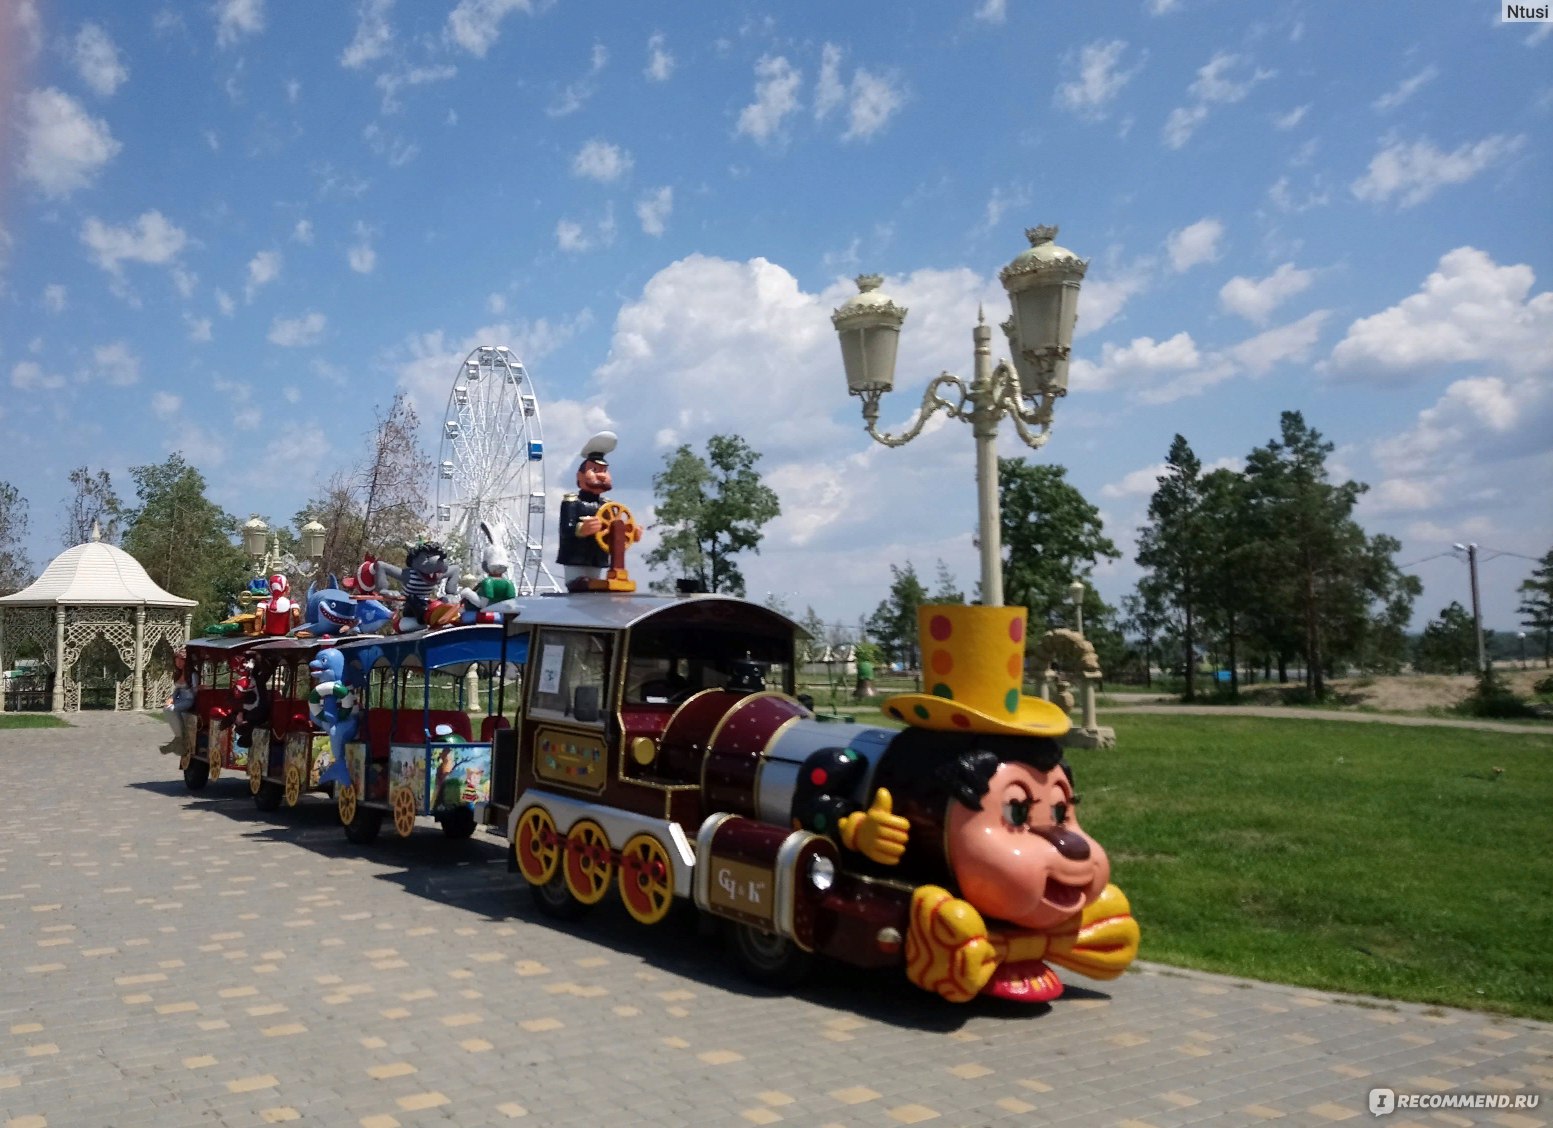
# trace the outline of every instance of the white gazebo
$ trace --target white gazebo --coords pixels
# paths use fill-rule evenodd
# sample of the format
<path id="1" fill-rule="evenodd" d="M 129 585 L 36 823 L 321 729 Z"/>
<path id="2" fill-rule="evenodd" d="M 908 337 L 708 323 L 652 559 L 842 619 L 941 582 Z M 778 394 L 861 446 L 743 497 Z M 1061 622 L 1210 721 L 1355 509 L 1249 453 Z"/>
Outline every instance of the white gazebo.
<path id="1" fill-rule="evenodd" d="M 115 710 L 142 710 L 148 700 L 159 705 L 172 691 L 172 655 L 188 638 L 195 601 L 174 595 L 155 585 L 139 562 L 119 547 L 102 542 L 94 525 L 92 541 L 65 550 L 51 562 L 38 579 L 20 592 L 0 597 L 0 679 L 11 669 L 22 651 L 35 648 L 51 665 L 54 673 L 51 706 L 53 712 L 76 711 L 83 706 L 78 666 L 85 652 L 115 655 L 120 676 L 112 679 Z M 0 711 L 5 708 L 4 694 L 0 691 Z"/>

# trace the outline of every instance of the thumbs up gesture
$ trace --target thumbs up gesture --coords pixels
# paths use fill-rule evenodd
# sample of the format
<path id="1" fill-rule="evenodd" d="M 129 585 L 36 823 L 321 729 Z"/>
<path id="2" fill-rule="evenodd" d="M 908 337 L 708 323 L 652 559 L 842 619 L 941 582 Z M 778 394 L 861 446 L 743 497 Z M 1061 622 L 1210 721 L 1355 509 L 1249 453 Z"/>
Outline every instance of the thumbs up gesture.
<path id="1" fill-rule="evenodd" d="M 865 811 L 858 811 L 844 817 L 838 824 L 843 845 L 847 848 L 861 853 L 872 861 L 885 865 L 896 865 L 904 854 L 909 834 L 909 823 L 905 818 L 892 812 L 893 798 L 887 789 L 881 787 L 876 792 L 871 806 Z"/>

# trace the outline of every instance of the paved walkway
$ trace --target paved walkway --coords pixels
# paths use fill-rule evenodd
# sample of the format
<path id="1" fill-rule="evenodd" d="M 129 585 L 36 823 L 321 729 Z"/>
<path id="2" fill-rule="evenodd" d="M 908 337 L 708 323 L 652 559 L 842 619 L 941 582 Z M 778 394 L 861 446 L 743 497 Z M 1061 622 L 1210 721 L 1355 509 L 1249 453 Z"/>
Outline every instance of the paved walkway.
<path id="1" fill-rule="evenodd" d="M 0 837 L 0 1124 L 16 1128 L 172 1128 L 300 1123 L 369 1128 L 420 1125 L 852 1125 L 949 1124 L 1151 1125 L 1367 1122 L 1370 1089 L 1386 1085 L 1404 1094 L 1544 1096 L 1534 1111 L 1398 1112 L 1385 1125 L 1544 1125 L 1553 1081 L 1553 1026 L 1442 1009 L 1380 1003 L 1148 966 L 1111 984 L 1077 989 L 1048 1008 L 943 1005 L 896 980 L 831 969 L 794 995 L 750 989 L 688 918 L 643 930 L 611 904 L 583 923 L 561 927 L 537 915 L 505 869 L 501 840 L 447 841 L 428 819 L 411 838 L 352 848 L 323 800 L 260 816 L 240 779 L 221 779 L 196 796 L 185 792 L 173 761 L 154 753 L 165 731 L 146 717 L 89 715 L 73 730 L 0 731 L 0 792 L 11 799 Z"/>

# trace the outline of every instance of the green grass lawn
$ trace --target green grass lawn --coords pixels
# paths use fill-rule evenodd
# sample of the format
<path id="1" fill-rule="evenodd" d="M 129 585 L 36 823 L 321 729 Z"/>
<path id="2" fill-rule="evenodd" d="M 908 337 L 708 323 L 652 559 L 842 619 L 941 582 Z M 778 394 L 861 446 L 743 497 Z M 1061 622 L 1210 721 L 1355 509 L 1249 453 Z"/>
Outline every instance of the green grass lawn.
<path id="1" fill-rule="evenodd" d="M 1127 893 L 1142 930 L 1141 959 L 1299 985 L 1553 1020 L 1553 738 L 1465 730 L 1226 717 L 1116 716 L 1117 749 L 1069 752 L 1077 773 L 1084 825 L 1110 852 L 1116 883 Z"/>
<path id="2" fill-rule="evenodd" d="M 26 729 L 70 727 L 67 722 L 48 714 L 30 713 L 0 713 L 0 730 L 11 729 Z"/>

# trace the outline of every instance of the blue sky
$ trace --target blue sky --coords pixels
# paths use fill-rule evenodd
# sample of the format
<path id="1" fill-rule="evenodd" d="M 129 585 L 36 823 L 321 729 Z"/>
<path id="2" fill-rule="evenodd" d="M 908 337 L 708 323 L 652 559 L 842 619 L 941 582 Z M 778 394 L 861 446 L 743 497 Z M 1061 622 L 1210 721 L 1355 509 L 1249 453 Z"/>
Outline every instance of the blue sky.
<path id="1" fill-rule="evenodd" d="M 229 511 L 286 517 L 357 452 L 377 406 L 404 388 L 419 406 L 434 452 L 458 364 L 475 345 L 507 345 L 524 360 L 539 396 L 551 514 L 588 433 L 614 427 L 616 496 L 644 516 L 666 450 L 734 431 L 759 450 L 784 512 L 745 567 L 751 593 L 852 622 L 884 597 L 892 560 L 976 580 L 974 448 L 968 427 L 941 418 L 901 450 L 873 445 L 845 388 L 830 314 L 866 269 L 910 312 L 882 422 L 899 430 L 938 371 L 968 374 L 978 302 L 995 323 L 1008 309 L 996 272 L 1023 248 L 1026 225 L 1060 224 L 1059 242 L 1089 259 L 1069 392 L 1044 450 L 1025 452 L 1006 424 L 999 450 L 1065 465 L 1127 556 L 1095 577 L 1113 603 L 1133 587 L 1133 539 L 1172 435 L 1183 433 L 1206 465 L 1232 465 L 1277 434 L 1279 412 L 1296 408 L 1334 443 L 1333 471 L 1370 484 L 1359 514 L 1368 531 L 1394 534 L 1426 587 L 1418 622 L 1470 593 L 1453 541 L 1535 558 L 1553 544 L 1553 23 L 1504 23 L 1490 0 L 1381 4 L 1156 0 L 1068 5 L 1001 0 L 863 5 L 689 5 L 479 0 L 138 4 L 6 0 L 0 16 L 0 475 L 30 500 L 34 566 L 54 555 L 72 467 L 106 468 L 132 500 L 128 468 L 182 449 Z M 1486 625 L 1514 631 L 1515 590 L 1531 562 L 1483 553 Z"/>

